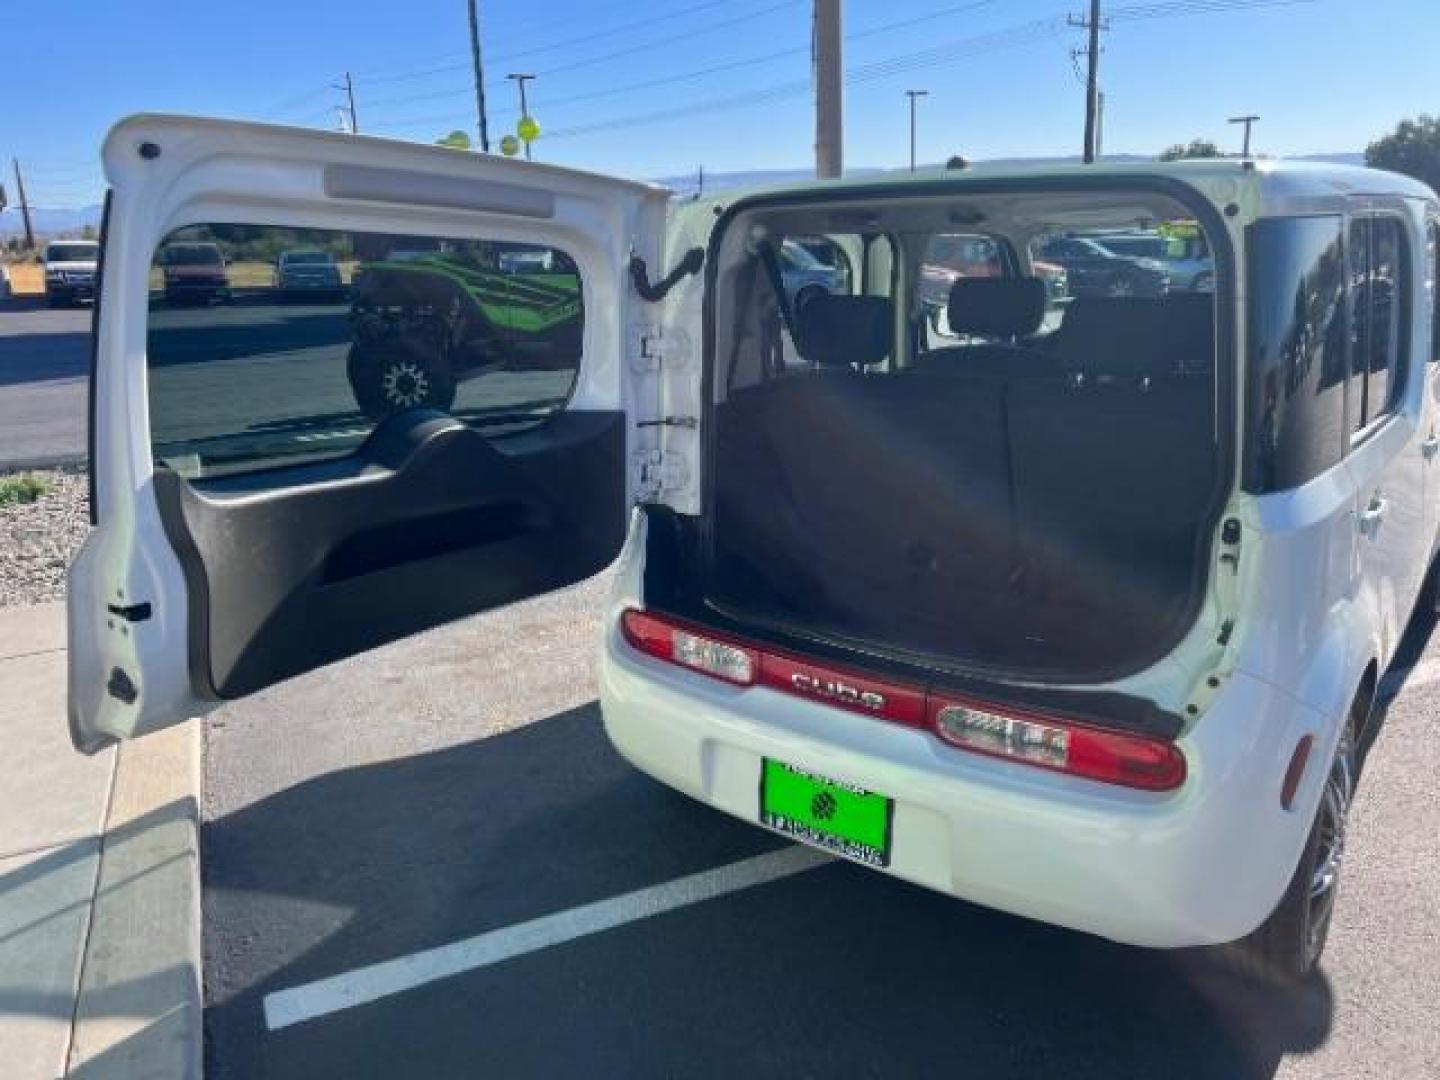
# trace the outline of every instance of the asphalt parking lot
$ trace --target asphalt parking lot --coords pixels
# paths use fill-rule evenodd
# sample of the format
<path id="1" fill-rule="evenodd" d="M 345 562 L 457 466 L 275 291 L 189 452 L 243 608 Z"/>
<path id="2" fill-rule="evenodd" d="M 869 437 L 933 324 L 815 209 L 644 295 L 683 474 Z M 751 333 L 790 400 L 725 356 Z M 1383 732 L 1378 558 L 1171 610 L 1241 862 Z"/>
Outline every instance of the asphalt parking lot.
<path id="1" fill-rule="evenodd" d="M 79 460 L 86 453 L 86 419 L 91 313 L 89 308 L 47 309 L 39 300 L 16 299 L 0 301 L 0 470 L 38 463 L 53 463 Z"/>
<path id="2" fill-rule="evenodd" d="M 606 588 L 602 580 L 401 643 L 223 709 L 208 729 L 204 861 L 208 1070 L 212 1077 L 686 1076 L 1267 1077 L 1425 1077 L 1440 1074 L 1440 867 L 1435 694 L 1440 693 L 1440 650 L 1423 651 L 1430 623 L 1411 636 L 1408 683 L 1391 705 L 1355 809 L 1344 887 L 1323 975 L 1299 995 L 1267 996 L 1226 976 L 1203 955 L 1136 951 L 957 902 L 847 864 L 813 860 L 768 834 L 697 805 L 636 773 L 607 746 L 593 694 L 594 630 Z"/>
<path id="3" fill-rule="evenodd" d="M 607 584 L 604 579 L 403 642 L 271 690 L 217 712 L 208 723 L 203 851 L 208 1071 L 212 1077 L 687 1076 L 905 1076 L 942 1072 L 981 1077 L 1440 1077 L 1440 808 L 1439 653 L 1427 621 L 1415 631 L 1353 815 L 1339 910 L 1322 974 L 1302 994 L 1269 998 L 1219 972 L 1203 955 L 1135 951 L 956 902 L 846 864 L 818 860 L 751 826 L 707 810 L 637 774 L 608 748 L 594 701 L 595 630 Z M 82 448 L 89 312 L 32 308 L 0 312 L 0 455 L 53 438 Z M 223 356 L 208 363 L 168 365 L 203 381 L 182 390 L 225 407 Z M 255 319 L 239 319 L 244 334 L 266 333 Z"/>

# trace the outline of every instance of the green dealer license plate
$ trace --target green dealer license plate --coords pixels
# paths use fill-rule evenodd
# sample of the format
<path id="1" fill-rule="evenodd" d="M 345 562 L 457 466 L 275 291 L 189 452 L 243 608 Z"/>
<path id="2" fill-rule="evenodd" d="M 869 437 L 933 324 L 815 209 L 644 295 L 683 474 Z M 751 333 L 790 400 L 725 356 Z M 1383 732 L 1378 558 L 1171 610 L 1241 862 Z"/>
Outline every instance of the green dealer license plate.
<path id="1" fill-rule="evenodd" d="M 835 781 L 778 761 L 763 759 L 760 789 L 760 816 L 763 824 L 810 844 L 831 850 L 874 866 L 883 867 L 889 864 L 893 800 L 840 781 Z"/>

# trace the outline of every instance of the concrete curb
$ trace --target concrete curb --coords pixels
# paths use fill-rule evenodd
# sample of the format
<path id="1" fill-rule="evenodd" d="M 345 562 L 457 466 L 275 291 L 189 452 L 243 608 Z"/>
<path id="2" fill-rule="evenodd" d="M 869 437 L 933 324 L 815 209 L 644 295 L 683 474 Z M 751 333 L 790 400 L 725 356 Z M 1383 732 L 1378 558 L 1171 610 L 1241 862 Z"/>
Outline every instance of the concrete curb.
<path id="1" fill-rule="evenodd" d="M 201 735 L 199 720 L 120 745 L 102 847 L 96 894 L 84 954 L 67 1075 L 103 1080 L 142 1077 L 167 1080 L 199 1078 L 203 1070 L 202 975 L 199 838 Z"/>

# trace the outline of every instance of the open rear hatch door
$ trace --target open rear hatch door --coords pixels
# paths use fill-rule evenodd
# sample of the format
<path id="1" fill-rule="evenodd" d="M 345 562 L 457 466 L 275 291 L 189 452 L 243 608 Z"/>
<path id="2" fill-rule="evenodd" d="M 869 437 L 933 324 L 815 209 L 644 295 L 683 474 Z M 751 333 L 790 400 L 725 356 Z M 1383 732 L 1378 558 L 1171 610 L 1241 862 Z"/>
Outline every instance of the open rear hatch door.
<path id="1" fill-rule="evenodd" d="M 242 123 L 142 115 L 117 125 L 103 148 L 110 193 L 92 385 L 91 457 L 94 528 L 72 568 L 68 593 L 71 735 L 82 750 L 156 730 L 289 677 L 428 627 L 575 582 L 603 568 L 621 548 L 632 495 L 633 403 L 642 391 L 625 357 L 636 298 L 623 274 L 632 253 L 658 263 L 667 194 L 648 185 L 436 147 Z M 164 247 L 215 245 L 223 256 L 166 300 Z M 335 266 L 304 277 L 279 274 L 284 248 Z M 389 406 L 365 399 L 365 386 L 388 393 Z"/>

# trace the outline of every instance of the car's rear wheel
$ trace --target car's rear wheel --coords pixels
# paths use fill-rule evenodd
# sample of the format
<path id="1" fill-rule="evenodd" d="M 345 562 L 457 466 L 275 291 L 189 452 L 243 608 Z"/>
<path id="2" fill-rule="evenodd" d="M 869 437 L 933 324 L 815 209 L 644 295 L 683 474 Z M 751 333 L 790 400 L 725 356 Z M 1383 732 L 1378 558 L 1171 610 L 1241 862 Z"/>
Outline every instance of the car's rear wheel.
<path id="1" fill-rule="evenodd" d="M 391 343 L 387 345 L 356 345 L 351 348 L 347 361 L 347 374 L 358 406 L 367 417 L 377 422 L 393 414 L 419 408 L 449 411 L 456 397 L 456 383 L 447 365 L 434 356 L 425 356 L 419 349 Z"/>
<path id="2" fill-rule="evenodd" d="M 1223 950 L 1228 961 L 1245 974 L 1276 982 L 1294 983 L 1304 979 L 1314 970 L 1324 950 L 1333 916 L 1343 855 L 1348 813 L 1354 793 L 1357 763 L 1352 724 L 1347 724 L 1331 762 L 1321 798 L 1300 862 L 1278 907 L 1257 930 Z"/>

